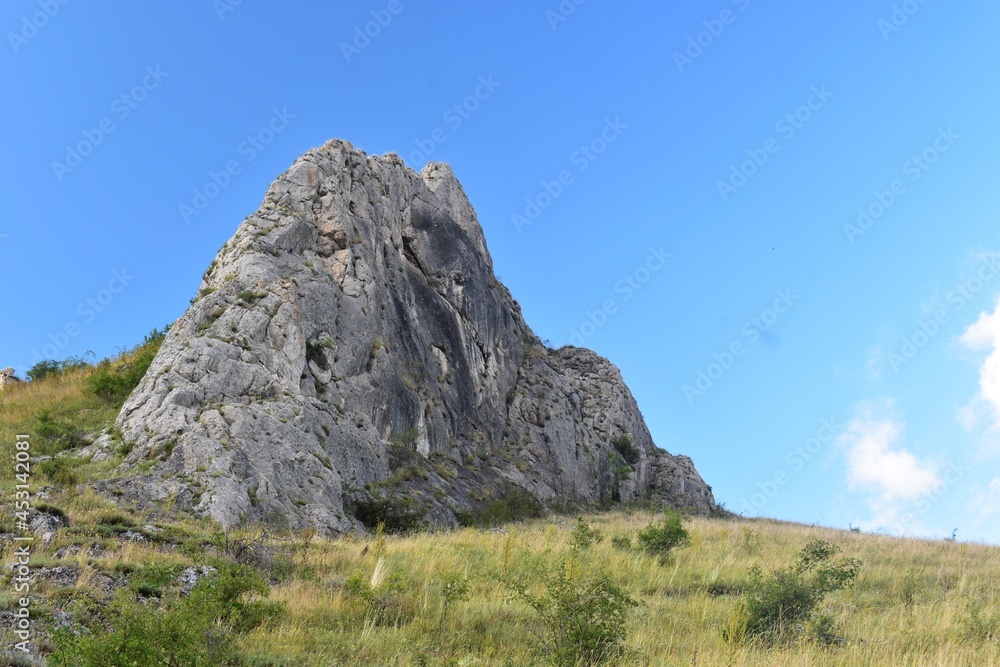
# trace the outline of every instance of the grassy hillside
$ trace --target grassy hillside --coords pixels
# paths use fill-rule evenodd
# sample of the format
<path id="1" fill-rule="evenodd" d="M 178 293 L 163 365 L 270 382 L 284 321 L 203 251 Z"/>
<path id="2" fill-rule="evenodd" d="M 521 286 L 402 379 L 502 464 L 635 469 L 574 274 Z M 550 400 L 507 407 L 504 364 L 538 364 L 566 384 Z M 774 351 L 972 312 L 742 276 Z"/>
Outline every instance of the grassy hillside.
<path id="1" fill-rule="evenodd" d="M 1000 666 L 1000 549 L 984 545 L 903 539 L 776 522 L 697 517 L 683 518 L 688 541 L 661 555 L 641 549 L 640 532 L 665 517 L 650 507 L 583 516 L 554 516 L 501 527 L 325 539 L 308 532 L 293 534 L 255 528 L 224 534 L 205 521 L 163 508 L 123 508 L 94 489 L 116 462 L 92 463 L 78 453 L 90 435 L 113 425 L 123 386 L 158 343 L 154 340 L 103 366 L 80 368 L 0 392 L 0 453 L 7 462 L 0 483 L 6 507 L 0 529 L 14 533 L 14 435 L 27 432 L 32 442 L 34 507 L 50 517 L 66 517 L 47 544 L 38 537 L 30 560 L 34 643 L 55 665 L 159 665 L 171 654 L 182 664 L 279 666 L 382 665 L 533 665 L 550 663 L 553 635 L 542 621 L 546 612 L 555 629 L 609 638 L 603 665 L 681 665 L 911 665 Z M 816 598 L 816 610 L 806 618 L 789 620 L 787 610 L 833 580 L 825 564 L 854 562 L 861 563 L 849 585 Z M 781 611 L 787 621 L 779 634 L 755 636 L 748 632 L 747 611 L 755 601 Z M 4 570 L 0 584 L 0 611 L 17 609 L 15 570 Z M 818 539 L 840 552 L 798 570 L 804 547 Z M 182 591 L 186 569 L 206 565 L 217 570 Z M 13 647 L 12 622 L 0 622 L 4 650 Z M 11 563 L 16 546 L 7 537 L 2 562 Z"/>

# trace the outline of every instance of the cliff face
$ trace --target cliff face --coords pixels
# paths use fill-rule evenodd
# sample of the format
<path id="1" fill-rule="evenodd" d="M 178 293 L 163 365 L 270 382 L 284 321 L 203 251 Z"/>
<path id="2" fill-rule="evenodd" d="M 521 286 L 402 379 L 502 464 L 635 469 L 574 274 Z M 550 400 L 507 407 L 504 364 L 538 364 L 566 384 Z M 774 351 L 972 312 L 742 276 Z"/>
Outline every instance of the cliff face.
<path id="1" fill-rule="evenodd" d="M 167 500 L 209 515 L 227 527 L 261 519 L 334 532 L 356 529 L 349 502 L 367 487 L 382 493 L 404 493 L 424 503 L 429 521 L 454 524 L 456 511 L 467 511 L 519 488 L 546 504 L 574 500 L 593 502 L 606 495 L 626 501 L 649 494 L 671 503 L 709 510 L 715 501 L 689 459 L 656 449 L 634 400 L 615 366 L 587 349 L 547 350 L 526 326 L 517 303 L 494 276 L 482 229 L 459 183 L 447 164 L 430 164 L 418 175 L 393 155 L 370 157 L 339 140 L 305 154 L 271 185 L 259 210 L 245 220 L 206 272 L 199 298 L 172 328 L 148 373 L 124 406 L 117 422 L 125 441 L 134 445 L 112 487 L 150 502 Z M 635 444 L 629 467 L 611 443 L 625 434 Z"/>

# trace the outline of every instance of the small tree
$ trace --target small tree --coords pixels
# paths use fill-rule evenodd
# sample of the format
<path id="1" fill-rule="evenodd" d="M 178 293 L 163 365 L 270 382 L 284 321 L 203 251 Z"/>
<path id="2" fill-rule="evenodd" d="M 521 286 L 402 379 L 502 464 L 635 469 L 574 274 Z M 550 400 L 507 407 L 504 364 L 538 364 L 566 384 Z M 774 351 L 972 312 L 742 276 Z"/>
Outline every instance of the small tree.
<path id="1" fill-rule="evenodd" d="M 583 550 L 602 540 L 603 536 L 600 531 L 591 527 L 582 516 L 578 518 L 577 525 L 572 532 L 572 544 L 574 549 L 578 551 Z"/>
<path id="2" fill-rule="evenodd" d="M 563 563 L 556 571 L 547 575 L 544 581 L 544 593 L 540 595 L 531 594 L 523 584 L 512 584 L 514 598 L 528 605 L 541 617 L 542 632 L 535 632 L 540 656 L 558 667 L 575 667 L 579 665 L 598 665 L 621 654 L 626 632 L 625 625 L 628 609 L 638 604 L 604 574 L 588 581 L 571 575 L 567 564 Z"/>
<path id="3" fill-rule="evenodd" d="M 689 544 L 690 536 L 682 524 L 681 518 L 678 512 L 672 510 L 665 513 L 663 521 L 650 523 L 646 528 L 638 533 L 638 542 L 641 549 L 650 555 L 658 558 L 661 565 L 666 563 L 672 549 Z"/>
<path id="4" fill-rule="evenodd" d="M 49 376 L 59 374 L 62 369 L 61 363 L 55 360 L 45 359 L 34 364 L 27 372 L 27 377 L 33 382 L 39 381 Z"/>
<path id="5" fill-rule="evenodd" d="M 771 572 L 771 577 L 765 577 L 757 565 L 750 570 L 750 579 L 743 598 L 737 605 L 723 636 L 730 643 L 739 644 L 746 638 L 756 638 L 772 643 L 802 632 L 814 617 L 816 609 L 828 593 L 850 586 L 856 578 L 861 566 L 860 561 L 850 558 L 833 562 L 831 558 L 839 552 L 838 548 L 822 540 L 811 541 L 800 551 L 794 564 Z M 824 627 L 821 636 L 832 637 L 828 620 L 819 619 Z"/>

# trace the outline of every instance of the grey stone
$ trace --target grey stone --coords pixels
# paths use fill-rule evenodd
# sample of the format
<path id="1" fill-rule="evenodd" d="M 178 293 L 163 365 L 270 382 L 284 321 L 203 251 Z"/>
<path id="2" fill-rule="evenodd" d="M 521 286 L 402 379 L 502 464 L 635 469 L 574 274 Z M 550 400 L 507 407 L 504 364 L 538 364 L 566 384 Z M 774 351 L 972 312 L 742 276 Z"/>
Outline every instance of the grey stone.
<path id="1" fill-rule="evenodd" d="M 202 566 L 198 567 L 191 567 L 184 569 L 178 577 L 178 582 L 183 593 L 189 593 L 198 583 L 202 579 L 217 571 L 216 568 L 209 566 Z"/>
<path id="2" fill-rule="evenodd" d="M 123 407 L 116 424 L 132 450 L 105 489 L 126 500 L 207 514 L 227 528 L 259 520 L 334 534 L 362 528 L 348 511 L 367 486 L 406 495 L 424 504 L 429 522 L 454 526 L 457 516 L 520 488 L 544 504 L 595 503 L 607 496 L 626 501 L 648 497 L 702 511 L 715 509 L 715 501 L 690 460 L 657 448 L 617 367 L 589 350 L 572 347 L 546 349 L 524 321 L 519 305 L 495 276 L 482 228 L 458 180 L 448 165 L 431 163 L 417 175 L 393 154 L 375 158 L 338 139 L 305 154 L 271 185 L 259 210 L 244 221 L 205 273 L 197 300 L 171 329 L 145 377 Z M 640 452 L 626 474 L 611 442 L 624 433 Z"/>
<path id="3" fill-rule="evenodd" d="M 29 514 L 28 526 L 32 533 L 39 536 L 43 536 L 47 533 L 53 533 L 60 528 L 70 525 L 68 520 L 64 517 L 36 510 L 32 510 Z"/>
<path id="4" fill-rule="evenodd" d="M 44 567 L 39 568 L 33 572 L 32 577 L 33 581 L 43 580 L 48 581 L 51 585 L 62 588 L 68 588 L 75 585 L 80 573 L 78 568 L 63 566 L 57 566 L 52 568 Z"/>
<path id="5" fill-rule="evenodd" d="M 0 392 L 8 385 L 21 383 L 20 379 L 15 376 L 15 369 L 11 367 L 0 369 Z"/>

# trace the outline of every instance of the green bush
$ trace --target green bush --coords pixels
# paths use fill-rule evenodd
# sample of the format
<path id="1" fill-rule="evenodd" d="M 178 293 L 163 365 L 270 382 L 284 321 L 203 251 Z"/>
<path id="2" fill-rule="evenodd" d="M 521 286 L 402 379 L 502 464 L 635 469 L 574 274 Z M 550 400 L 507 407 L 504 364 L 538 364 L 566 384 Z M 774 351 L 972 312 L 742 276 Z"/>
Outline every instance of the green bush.
<path id="1" fill-rule="evenodd" d="M 241 300 L 249 305 L 253 305 L 255 302 L 268 296 L 268 292 L 264 291 L 242 291 L 237 294 L 237 299 Z"/>
<path id="2" fill-rule="evenodd" d="M 542 629 L 535 633 L 539 656 L 558 667 L 575 667 L 579 665 L 598 665 L 621 655 L 626 632 L 625 625 L 629 608 L 637 606 L 636 602 L 604 574 L 589 580 L 571 575 L 567 564 L 563 563 L 555 572 L 545 575 L 543 595 L 534 595 L 521 583 L 511 584 L 514 599 L 525 603 L 539 615 Z"/>
<path id="3" fill-rule="evenodd" d="M 387 533 L 405 533 L 419 528 L 427 509 L 414 500 L 405 496 L 396 494 L 387 494 L 377 490 L 368 490 L 362 495 L 349 502 L 349 510 L 367 529 L 375 529 L 380 523 Z"/>
<path id="4" fill-rule="evenodd" d="M 422 459 L 419 453 L 410 446 L 403 443 L 393 441 L 388 447 L 388 462 L 390 471 L 394 472 L 403 468 L 410 466 L 420 466 Z"/>
<path id="5" fill-rule="evenodd" d="M 773 643 L 793 637 L 809 630 L 815 638 L 833 639 L 831 620 L 815 613 L 818 606 L 828 593 L 847 587 L 856 579 L 861 563 L 855 559 L 830 560 L 840 551 L 837 547 L 821 540 L 813 540 L 801 550 L 795 564 L 771 571 L 771 576 L 765 578 L 758 566 L 753 568 L 743 597 L 737 605 L 723 636 L 730 644 L 741 644 L 747 638 Z"/>
<path id="6" fill-rule="evenodd" d="M 42 410 L 35 416 L 34 433 L 41 441 L 40 452 L 50 455 L 67 450 L 84 446 L 88 443 L 84 435 L 73 424 L 58 418 L 53 417 L 48 410 Z"/>
<path id="7" fill-rule="evenodd" d="M 44 461 L 38 463 L 35 468 L 40 474 L 50 482 L 61 487 L 70 487 L 76 485 L 79 481 L 79 476 L 77 471 L 82 462 L 79 457 L 61 456 Z"/>
<path id="8" fill-rule="evenodd" d="M 26 374 L 29 380 L 33 381 L 39 381 L 51 376 L 59 375 L 88 367 L 90 365 L 84 357 L 73 356 L 61 361 L 46 359 L 38 362 L 29 369 Z"/>
<path id="9" fill-rule="evenodd" d="M 122 403 L 139 384 L 155 357 L 169 328 L 165 326 L 163 330 L 155 329 L 144 337 L 144 342 L 129 353 L 127 358 L 114 361 L 107 359 L 101 361 L 94 372 L 86 378 L 90 390 L 98 397 L 111 403 Z"/>
<path id="10" fill-rule="evenodd" d="M 69 629 L 58 630 L 54 637 L 55 650 L 48 660 L 53 667 L 136 667 L 185 666 L 210 667 L 239 664 L 238 637 L 281 614 L 281 605 L 262 600 L 246 601 L 247 596 L 267 596 L 269 589 L 267 583 L 248 567 L 227 565 L 217 573 L 203 580 L 186 596 L 176 595 L 159 606 L 140 601 L 133 592 L 125 589 L 118 591 L 109 603 L 79 616 L 87 619 L 87 632 L 75 632 Z"/>
<path id="11" fill-rule="evenodd" d="M 47 377 L 61 373 L 61 363 L 57 361 L 45 359 L 35 364 L 28 370 L 26 375 L 32 382 L 39 381 Z"/>
<path id="12" fill-rule="evenodd" d="M 665 564 L 672 549 L 688 544 L 690 540 L 687 530 L 683 527 L 680 514 L 675 511 L 668 511 L 660 522 L 651 523 L 637 535 L 639 547 L 648 554 L 658 558 L 661 564 Z"/>
<path id="13" fill-rule="evenodd" d="M 571 540 L 575 550 L 583 550 L 589 547 L 593 544 L 601 541 L 603 537 L 600 531 L 589 526 L 581 515 L 578 519 L 577 525 L 572 532 L 572 536 Z"/>
<path id="14" fill-rule="evenodd" d="M 129 588 L 142 597 L 162 597 L 183 568 L 181 565 L 154 565 L 150 564 L 143 567 L 132 575 L 129 582 Z"/>
<path id="15" fill-rule="evenodd" d="M 455 512 L 459 524 L 463 526 L 490 528 L 544 516 L 545 509 L 541 503 L 525 490 L 515 488 L 510 490 L 502 496 L 487 502 L 479 508 L 469 512 Z"/>
<path id="16" fill-rule="evenodd" d="M 640 451 L 634 444 L 630 435 L 623 433 L 612 442 L 613 447 L 621 456 L 624 461 L 629 465 L 633 465 L 639 461 L 640 457 Z"/>
<path id="17" fill-rule="evenodd" d="M 349 598 L 359 606 L 364 618 L 364 623 L 371 626 L 400 626 L 409 622 L 413 617 L 415 612 L 406 602 L 403 596 L 406 586 L 399 573 L 387 574 L 384 560 L 378 559 L 375 572 L 369 578 L 360 573 L 353 575 L 344 583 Z"/>

